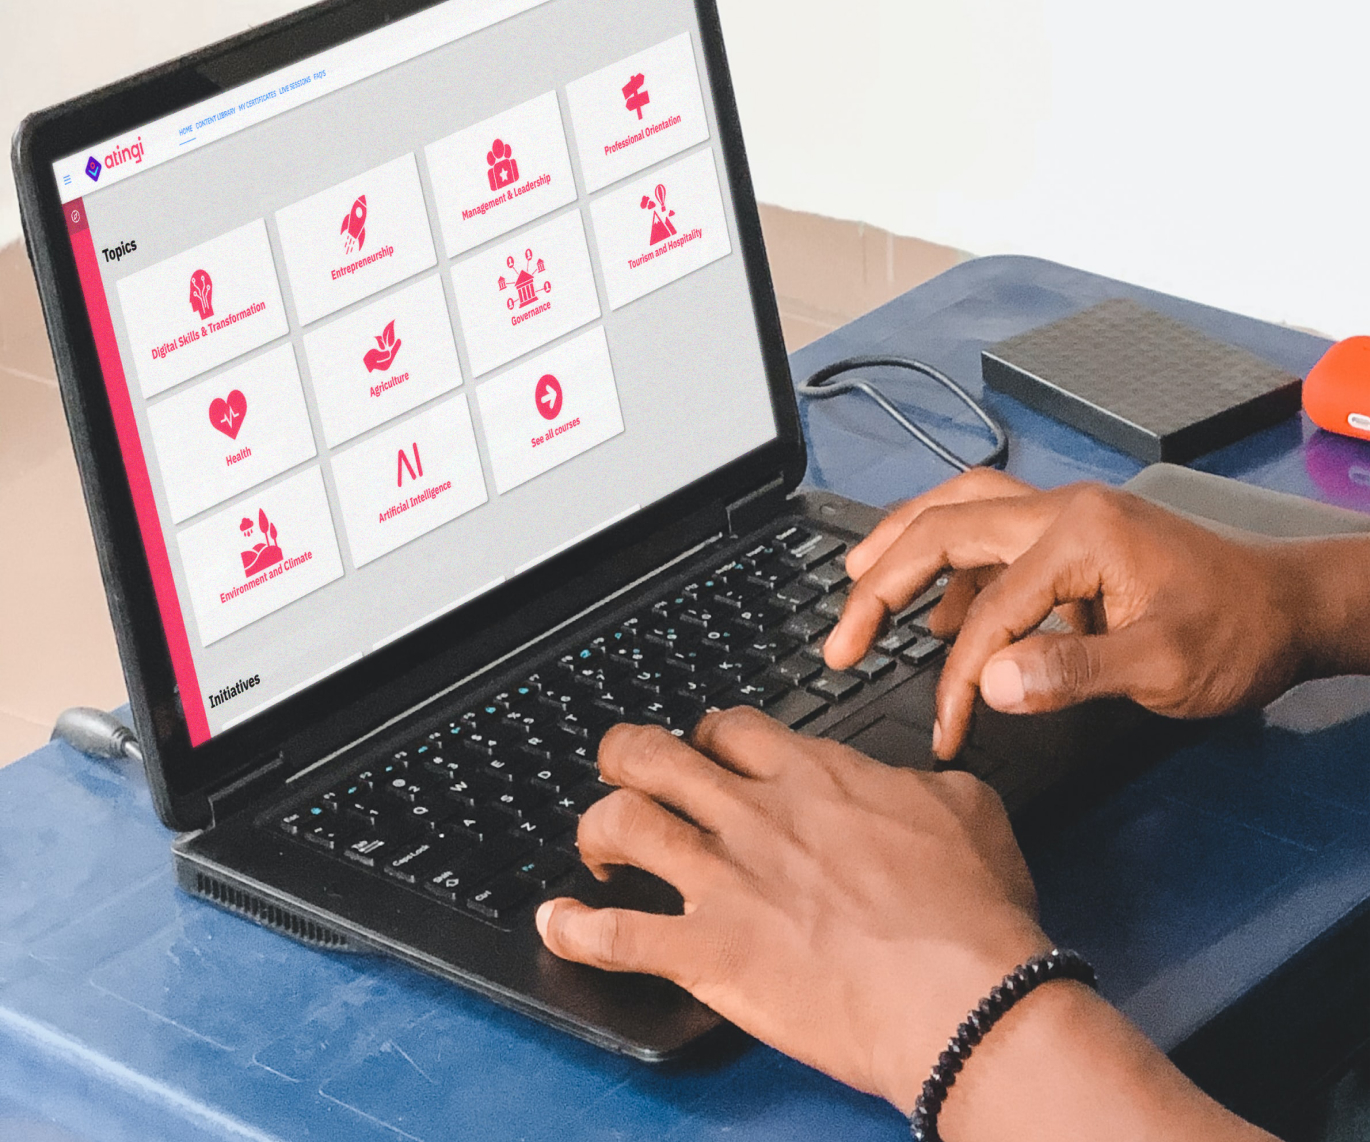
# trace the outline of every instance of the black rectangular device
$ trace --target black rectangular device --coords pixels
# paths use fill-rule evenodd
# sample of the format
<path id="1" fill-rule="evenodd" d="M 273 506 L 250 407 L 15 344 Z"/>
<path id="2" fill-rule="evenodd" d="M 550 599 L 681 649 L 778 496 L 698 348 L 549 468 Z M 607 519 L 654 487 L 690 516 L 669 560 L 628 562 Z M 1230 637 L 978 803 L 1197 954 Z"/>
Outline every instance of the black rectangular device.
<path id="1" fill-rule="evenodd" d="M 1009 339 L 982 351 L 982 373 L 985 384 L 1147 463 L 1184 463 L 1297 414 L 1301 404 L 1301 380 L 1241 349 L 1217 340 L 1128 299 L 1112 299 L 1050 324 Z"/>
<path id="2" fill-rule="evenodd" d="M 879 514 L 836 497 L 799 494 L 805 451 L 713 0 L 332 0 L 24 121 L 13 146 L 22 211 L 151 788 L 184 890 L 316 946 L 389 954 L 610 1049 L 658 1061 L 698 1043 L 720 1020 L 672 984 L 566 965 L 542 949 L 531 920 L 538 901 L 565 893 L 663 911 L 682 905 L 669 885 L 627 874 L 601 887 L 579 866 L 574 841 L 579 814 L 609 790 L 596 779 L 596 743 L 614 721 L 652 721 L 684 735 L 708 707 L 750 704 L 805 732 L 843 739 L 890 763 L 926 767 L 940 644 L 918 624 L 936 589 L 899 616 L 877 650 L 849 673 L 828 671 L 817 648 L 845 602 L 844 554 Z M 985 721 L 964 762 L 1021 806 L 1077 762 L 1075 721 Z M 1093 749 L 1124 723 L 1098 709 L 1083 712 Z"/>

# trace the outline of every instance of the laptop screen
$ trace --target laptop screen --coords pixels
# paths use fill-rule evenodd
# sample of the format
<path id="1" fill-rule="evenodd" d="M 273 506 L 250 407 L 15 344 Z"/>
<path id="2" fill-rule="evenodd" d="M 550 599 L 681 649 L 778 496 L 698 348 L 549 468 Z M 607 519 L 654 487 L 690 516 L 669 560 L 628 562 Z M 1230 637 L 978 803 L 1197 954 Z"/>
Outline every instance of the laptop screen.
<path id="1" fill-rule="evenodd" d="M 449 0 L 55 163 L 54 167 L 192 743 L 199 744 L 415 631 L 775 438 L 777 431 L 693 0 Z"/>

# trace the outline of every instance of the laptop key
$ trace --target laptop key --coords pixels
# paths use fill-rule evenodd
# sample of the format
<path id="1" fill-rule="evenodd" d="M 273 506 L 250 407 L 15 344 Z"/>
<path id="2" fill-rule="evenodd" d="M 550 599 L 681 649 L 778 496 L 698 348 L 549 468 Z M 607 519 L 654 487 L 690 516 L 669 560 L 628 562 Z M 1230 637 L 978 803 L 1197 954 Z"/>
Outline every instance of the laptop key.
<path id="1" fill-rule="evenodd" d="M 545 890 L 563 878 L 574 868 L 576 863 L 573 857 L 562 851 L 554 848 L 543 848 L 526 858 L 513 868 L 513 874 L 532 883 L 537 888 Z"/>
<path id="2" fill-rule="evenodd" d="M 852 695 L 862 687 L 862 680 L 826 668 L 818 678 L 809 683 L 809 691 L 832 702 L 839 702 Z"/>
<path id="3" fill-rule="evenodd" d="M 944 574 L 940 576 L 929 589 L 915 599 L 905 608 L 894 616 L 892 621 L 895 626 L 902 626 L 909 623 L 940 600 L 950 582 L 950 577 Z"/>
<path id="4" fill-rule="evenodd" d="M 454 854 L 452 861 L 444 864 L 437 873 L 429 877 L 424 883 L 426 890 L 444 901 L 455 904 L 462 904 L 481 878 L 472 871 L 469 853 Z"/>
<path id="5" fill-rule="evenodd" d="M 760 672 L 770 664 L 766 660 L 752 655 L 743 654 L 729 657 L 721 661 L 715 669 L 715 674 L 737 683 L 745 682 Z"/>
<path id="6" fill-rule="evenodd" d="M 800 583 L 793 583 L 776 590 L 770 598 L 773 604 L 791 613 L 800 611 L 807 607 L 821 596 L 821 592 L 814 588 Z"/>
<path id="7" fill-rule="evenodd" d="M 546 801 L 546 795 L 530 787 L 516 786 L 502 791 L 495 797 L 486 802 L 488 808 L 505 813 L 513 818 L 520 820 L 527 818 L 536 810 L 542 807 Z"/>
<path id="8" fill-rule="evenodd" d="M 813 607 L 813 613 L 832 620 L 836 622 L 841 616 L 846 606 L 848 595 L 846 591 L 832 593 L 819 600 Z"/>
<path id="9" fill-rule="evenodd" d="M 701 705 L 710 705 L 715 697 L 731 688 L 732 680 L 715 674 L 705 674 L 690 677 L 673 692 L 677 696 Z"/>
<path id="10" fill-rule="evenodd" d="M 361 830 L 353 823 L 330 814 L 328 819 L 318 821 L 300 831 L 297 835 L 306 842 L 328 852 L 336 852 L 352 842 Z"/>
<path id="11" fill-rule="evenodd" d="M 786 555 L 782 558 L 791 565 L 803 571 L 808 571 L 830 560 L 845 551 L 846 545 L 840 541 L 831 537 L 818 534 L 814 534 L 809 540 L 788 547 Z"/>
<path id="12" fill-rule="evenodd" d="M 829 702 L 819 696 L 804 690 L 795 689 L 791 691 L 779 699 L 767 712 L 773 718 L 789 728 L 798 729 L 829 708 Z"/>
<path id="13" fill-rule="evenodd" d="M 563 793 L 553 801 L 553 805 L 555 809 L 568 816 L 577 818 L 583 815 L 594 803 L 613 792 L 613 788 L 596 779 L 590 779 Z"/>
<path id="14" fill-rule="evenodd" d="M 773 633 L 763 635 L 746 644 L 745 651 L 773 663 L 786 658 L 799 648 L 799 642 L 791 636 L 777 631 Z"/>
<path id="15" fill-rule="evenodd" d="M 896 664 L 894 659 L 877 652 L 870 652 L 861 661 L 851 668 L 851 672 L 865 681 L 875 681 L 892 671 Z"/>
<path id="16" fill-rule="evenodd" d="M 775 666 L 775 673 L 794 686 L 801 686 L 819 675 L 823 669 L 823 665 L 806 654 L 799 654 L 785 660 Z"/>
<path id="17" fill-rule="evenodd" d="M 819 590 L 824 594 L 828 594 L 847 585 L 850 581 L 843 562 L 839 560 L 819 566 L 806 574 L 803 579 L 804 583 Z"/>
<path id="18" fill-rule="evenodd" d="M 718 704 L 722 709 L 738 706 L 751 706 L 758 709 L 767 710 L 774 705 L 791 690 L 790 685 L 781 679 L 764 676 L 736 687 L 720 697 Z"/>
<path id="19" fill-rule="evenodd" d="M 466 905 L 473 911 L 489 920 L 500 920 L 505 919 L 529 900 L 535 892 L 534 885 L 512 874 L 498 878 L 489 885 L 469 897 Z"/>
<path id="20" fill-rule="evenodd" d="M 426 835 L 401 847 L 383 867 L 384 874 L 407 884 L 414 885 L 427 880 L 453 863 L 457 858 L 458 851 L 452 839 L 444 833 Z"/>
<path id="21" fill-rule="evenodd" d="M 876 647 L 881 653 L 889 655 L 897 655 L 921 636 L 917 629 L 905 627 L 896 629 L 877 641 Z"/>
<path id="22" fill-rule="evenodd" d="M 447 827 L 457 839 L 478 843 L 482 842 L 495 835 L 499 830 L 496 826 L 502 822 L 496 823 L 487 810 L 462 808 L 447 823 Z"/>
<path id="23" fill-rule="evenodd" d="M 348 860 L 368 868 L 375 868 L 379 864 L 383 866 L 401 847 L 398 842 L 388 837 L 380 836 L 369 836 L 354 841 L 343 850 L 343 856 Z"/>
<path id="24" fill-rule="evenodd" d="M 571 788 L 584 779 L 584 772 L 580 767 L 566 762 L 556 762 L 538 769 L 531 775 L 530 784 L 549 793 L 558 793 Z"/>
<path id="25" fill-rule="evenodd" d="M 648 703 L 641 713 L 645 721 L 668 728 L 690 730 L 698 723 L 703 713 L 703 707 L 681 699 L 667 697 Z"/>
<path id="26" fill-rule="evenodd" d="M 920 667 L 926 665 L 942 650 L 944 645 L 940 640 L 929 635 L 920 637 L 903 651 L 900 657 L 906 663 L 911 666 Z"/>
<path id="27" fill-rule="evenodd" d="M 765 603 L 754 603 L 747 608 L 737 613 L 735 620 L 738 626 L 753 632 L 770 630 L 778 627 L 789 617 L 786 613 Z"/>
<path id="28" fill-rule="evenodd" d="M 751 580 L 747 580 L 740 583 L 731 584 L 712 593 L 712 602 L 731 611 L 740 610 L 757 597 L 764 593 L 765 587 Z"/>
<path id="29" fill-rule="evenodd" d="M 291 836 L 299 836 L 308 826 L 311 819 L 303 810 L 290 813 L 279 819 L 278 827 Z"/>
<path id="30" fill-rule="evenodd" d="M 805 643 L 811 642 L 831 629 L 834 624 L 832 620 L 812 612 L 804 612 L 792 616 L 783 623 L 780 629 L 783 633 L 790 635 Z"/>

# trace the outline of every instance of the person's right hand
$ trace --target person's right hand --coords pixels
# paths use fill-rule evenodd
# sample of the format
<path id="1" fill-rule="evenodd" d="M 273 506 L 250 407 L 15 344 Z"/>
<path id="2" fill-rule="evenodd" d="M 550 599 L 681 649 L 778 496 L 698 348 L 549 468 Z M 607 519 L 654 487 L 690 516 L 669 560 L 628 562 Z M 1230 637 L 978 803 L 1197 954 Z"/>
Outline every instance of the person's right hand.
<path id="1" fill-rule="evenodd" d="M 978 469 L 896 509 L 847 559 L 854 585 L 845 611 L 824 649 L 829 666 L 840 669 L 860 661 L 890 616 L 910 604 L 946 567 L 959 571 L 944 600 L 928 619 L 934 634 L 956 637 L 939 684 L 934 750 L 943 758 L 953 758 L 964 743 L 977 690 L 989 706 L 1010 713 L 1045 712 L 1095 697 L 1124 695 L 1166 716 L 1199 717 L 1267 703 L 1310 672 L 1310 571 L 1321 570 L 1310 554 L 1319 545 L 1223 536 L 1125 492 L 1086 483 L 1042 493 L 997 472 Z M 1037 631 L 1054 609 L 1069 620 L 1069 633 Z M 1330 552 L 1337 544 L 1358 541 L 1320 541 Z"/>

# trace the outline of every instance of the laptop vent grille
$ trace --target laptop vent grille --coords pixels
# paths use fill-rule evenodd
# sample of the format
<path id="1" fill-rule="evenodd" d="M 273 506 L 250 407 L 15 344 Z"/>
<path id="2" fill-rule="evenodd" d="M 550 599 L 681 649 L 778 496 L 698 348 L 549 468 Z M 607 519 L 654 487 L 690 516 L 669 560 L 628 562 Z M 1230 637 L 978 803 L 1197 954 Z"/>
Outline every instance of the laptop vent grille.
<path id="1" fill-rule="evenodd" d="M 351 950 L 347 937 L 317 923 L 252 894 L 201 873 L 196 873 L 196 889 L 198 894 L 211 900 L 222 907 L 302 942 L 318 947 L 336 950 Z"/>

